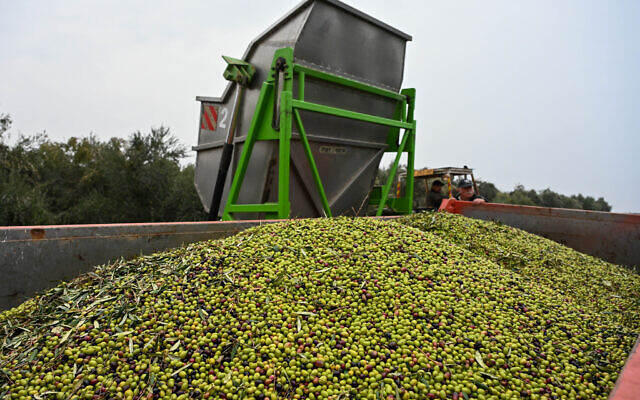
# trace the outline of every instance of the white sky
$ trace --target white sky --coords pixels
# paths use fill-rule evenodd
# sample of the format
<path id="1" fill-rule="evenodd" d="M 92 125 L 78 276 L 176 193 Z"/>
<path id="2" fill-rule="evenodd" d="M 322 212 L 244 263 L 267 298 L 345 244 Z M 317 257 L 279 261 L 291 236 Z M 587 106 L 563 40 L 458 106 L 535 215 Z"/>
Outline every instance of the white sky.
<path id="1" fill-rule="evenodd" d="M 418 153 L 416 166 L 473 166 L 479 178 L 493 182 L 502 190 L 510 190 L 518 183 L 539 190 L 549 187 L 559 193 L 604 196 L 618 212 L 640 212 L 640 167 L 637 160 L 640 147 L 640 1 L 560 1 L 420 1 L 352 0 L 347 3 L 413 36 L 407 50 L 404 87 L 417 88 Z M 0 113 L 10 113 L 14 120 L 13 135 L 46 131 L 56 141 L 92 133 L 101 138 L 121 137 L 164 124 L 187 146 L 196 145 L 199 107 L 195 95 L 220 96 L 226 83 L 221 75 L 225 65 L 219 55 L 241 56 L 250 41 L 298 2 L 293 0 L 276 2 L 169 1 L 0 1 Z"/>

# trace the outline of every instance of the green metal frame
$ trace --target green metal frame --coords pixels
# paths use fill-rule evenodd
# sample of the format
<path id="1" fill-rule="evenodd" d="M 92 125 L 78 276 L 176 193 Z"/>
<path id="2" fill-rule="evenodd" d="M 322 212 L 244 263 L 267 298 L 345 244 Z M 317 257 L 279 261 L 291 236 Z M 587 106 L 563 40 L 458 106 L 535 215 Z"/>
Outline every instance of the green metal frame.
<path id="1" fill-rule="evenodd" d="M 275 51 L 270 74 L 262 86 L 255 110 L 237 166 L 223 213 L 223 220 L 233 220 L 233 213 L 265 213 L 266 218 L 288 218 L 290 213 L 289 184 L 291 143 L 293 124 L 295 123 L 318 191 L 325 215 L 331 217 L 331 211 L 300 115 L 299 110 L 303 110 L 357 120 L 390 127 L 386 152 L 396 152 L 396 157 L 388 180 L 382 189 L 381 198 L 387 201 L 371 198 L 369 203 L 378 205 L 376 216 L 381 214 L 386 204 L 399 213 L 404 214 L 411 213 L 413 204 L 413 175 L 415 151 L 415 139 L 416 123 L 414 119 L 415 89 L 403 89 L 400 94 L 329 73 L 316 70 L 294 63 L 293 58 L 293 48 L 282 48 Z M 305 77 L 311 77 L 376 95 L 393 99 L 398 102 L 393 118 L 386 118 L 304 101 Z M 279 140 L 278 197 L 278 201 L 258 204 L 237 204 L 238 198 L 255 142 L 261 140 Z M 403 152 L 408 153 L 407 180 L 404 197 L 389 199 L 389 192 Z M 272 112 L 275 106 L 279 105 L 279 124 L 274 124 Z M 294 98 L 293 84 L 295 73 L 298 77 L 297 98 Z M 276 98 L 276 89 L 280 93 L 278 105 Z M 405 131 L 400 139 L 400 129 Z"/>

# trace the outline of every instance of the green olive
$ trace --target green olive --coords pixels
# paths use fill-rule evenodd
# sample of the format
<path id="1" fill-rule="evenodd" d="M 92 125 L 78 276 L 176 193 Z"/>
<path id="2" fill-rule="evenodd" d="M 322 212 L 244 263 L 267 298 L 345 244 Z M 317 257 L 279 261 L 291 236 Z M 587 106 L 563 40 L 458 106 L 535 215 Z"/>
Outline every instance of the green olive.
<path id="1" fill-rule="evenodd" d="M 543 238 L 497 224 L 441 213 L 425 213 L 390 221 L 365 218 L 345 218 L 294 220 L 259 226 L 223 240 L 195 243 L 181 248 L 97 267 L 94 271 L 40 295 L 11 310 L 0 313 L 0 369 L 0 392 L 9 398 L 54 396 L 58 398 L 187 399 L 278 399 L 335 399 L 358 398 L 384 399 L 475 398 L 606 398 L 613 386 L 640 327 L 639 297 L 640 279 L 634 273 L 577 252 Z"/>

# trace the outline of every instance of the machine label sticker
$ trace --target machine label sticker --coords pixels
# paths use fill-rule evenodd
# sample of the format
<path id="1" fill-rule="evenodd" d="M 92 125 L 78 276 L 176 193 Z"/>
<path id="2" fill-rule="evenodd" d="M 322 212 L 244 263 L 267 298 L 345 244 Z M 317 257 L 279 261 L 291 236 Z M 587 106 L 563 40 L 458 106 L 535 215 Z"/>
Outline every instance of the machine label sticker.
<path id="1" fill-rule="evenodd" d="M 345 147 L 329 146 L 322 146 L 319 148 L 319 152 L 325 154 L 343 155 L 346 154 L 347 150 Z"/>
<path id="2" fill-rule="evenodd" d="M 227 128 L 226 121 L 228 116 L 228 112 L 227 108 L 222 108 L 220 112 L 221 118 L 219 125 L 220 128 L 225 129 Z"/>
<path id="3" fill-rule="evenodd" d="M 212 105 L 203 105 L 202 110 L 201 124 L 201 128 L 206 130 L 215 131 L 216 127 L 218 123 L 218 111 L 216 107 Z"/>

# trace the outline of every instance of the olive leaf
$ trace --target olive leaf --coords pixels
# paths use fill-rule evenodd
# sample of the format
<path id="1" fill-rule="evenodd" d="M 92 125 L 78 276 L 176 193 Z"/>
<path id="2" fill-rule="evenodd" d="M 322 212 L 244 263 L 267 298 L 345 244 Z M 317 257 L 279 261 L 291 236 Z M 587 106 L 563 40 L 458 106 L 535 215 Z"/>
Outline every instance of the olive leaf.
<path id="1" fill-rule="evenodd" d="M 178 375 L 179 373 L 180 372 L 184 370 L 192 365 L 192 363 L 188 363 L 186 364 L 177 370 L 173 372 L 170 376 L 172 377 Z M 231 373 L 230 371 L 229 374 Z"/>
<path id="2" fill-rule="evenodd" d="M 235 343 L 235 345 L 234 345 L 231 353 L 230 356 L 231 361 L 233 360 L 236 354 L 238 349 L 239 343 Z"/>
<path id="3" fill-rule="evenodd" d="M 494 375 L 484 372 L 480 372 L 480 374 L 486 377 L 491 378 L 497 380 L 501 379 L 500 378 Z"/>
<path id="4" fill-rule="evenodd" d="M 476 350 L 475 355 L 475 359 L 480 366 L 484 368 L 488 368 L 487 367 L 484 363 L 481 355 L 479 351 Z"/>

